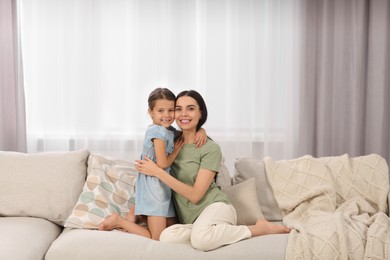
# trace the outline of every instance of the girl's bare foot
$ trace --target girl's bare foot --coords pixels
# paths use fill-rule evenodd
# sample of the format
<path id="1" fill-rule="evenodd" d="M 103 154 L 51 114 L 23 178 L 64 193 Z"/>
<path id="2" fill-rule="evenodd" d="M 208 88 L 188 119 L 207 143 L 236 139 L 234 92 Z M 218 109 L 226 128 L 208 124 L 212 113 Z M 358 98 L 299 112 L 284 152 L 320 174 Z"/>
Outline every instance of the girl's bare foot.
<path id="1" fill-rule="evenodd" d="M 99 225 L 99 230 L 104 230 L 108 231 L 112 230 L 116 228 L 118 228 L 118 224 L 120 216 L 116 213 L 113 214 L 105 218 L 103 222 Z"/>
<path id="2" fill-rule="evenodd" d="M 275 224 L 263 219 L 261 220 L 257 220 L 256 224 L 251 226 L 249 226 L 249 228 L 252 234 L 252 236 L 257 236 L 271 234 L 279 234 L 288 233 L 292 230 L 291 229 L 283 225 Z"/>

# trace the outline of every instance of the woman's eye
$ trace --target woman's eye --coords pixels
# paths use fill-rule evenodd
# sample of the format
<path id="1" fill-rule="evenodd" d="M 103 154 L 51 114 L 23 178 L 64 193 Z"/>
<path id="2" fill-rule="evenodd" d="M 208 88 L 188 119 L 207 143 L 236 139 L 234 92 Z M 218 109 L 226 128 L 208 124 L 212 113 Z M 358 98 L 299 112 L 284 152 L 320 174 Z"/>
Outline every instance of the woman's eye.
<path id="1" fill-rule="evenodd" d="M 176 113 L 177 112 L 180 112 L 181 110 L 181 108 L 175 108 Z"/>

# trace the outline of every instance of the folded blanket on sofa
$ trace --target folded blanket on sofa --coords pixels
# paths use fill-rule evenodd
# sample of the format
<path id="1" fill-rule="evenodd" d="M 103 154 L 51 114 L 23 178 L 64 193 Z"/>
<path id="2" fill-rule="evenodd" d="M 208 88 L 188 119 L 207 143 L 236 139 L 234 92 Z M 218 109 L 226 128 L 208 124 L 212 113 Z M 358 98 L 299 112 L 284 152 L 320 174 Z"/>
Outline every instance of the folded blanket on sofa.
<path id="1" fill-rule="evenodd" d="M 277 202 L 283 213 L 283 220 L 286 225 L 292 228 L 286 252 L 286 259 L 390 259 L 390 219 L 388 215 L 389 176 L 386 161 L 377 154 L 351 158 L 346 155 L 334 157 L 315 158 L 307 156 L 292 160 L 275 161 L 269 157 L 265 158 L 267 176 Z"/>

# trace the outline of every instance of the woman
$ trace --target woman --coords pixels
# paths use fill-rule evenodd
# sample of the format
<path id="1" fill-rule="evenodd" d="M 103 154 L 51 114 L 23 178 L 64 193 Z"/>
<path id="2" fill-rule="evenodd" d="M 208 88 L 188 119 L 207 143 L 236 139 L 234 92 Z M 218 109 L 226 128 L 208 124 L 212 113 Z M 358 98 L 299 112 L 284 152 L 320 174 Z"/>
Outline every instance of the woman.
<path id="1" fill-rule="evenodd" d="M 179 220 L 182 224 L 173 225 L 165 229 L 160 236 L 160 241 L 183 243 L 191 243 L 194 248 L 205 251 L 212 250 L 222 246 L 255 236 L 280 233 L 287 233 L 291 230 L 285 226 L 273 224 L 265 220 L 258 220 L 254 226 L 237 226 L 237 215 L 226 194 L 217 187 L 214 180 L 220 166 L 221 156 L 220 147 L 210 139 L 200 148 L 196 148 L 194 142 L 195 133 L 207 120 L 207 108 L 202 96 L 194 90 L 180 92 L 176 99 L 175 112 L 175 118 L 177 125 L 182 129 L 184 144 L 180 152 L 171 167 L 171 175 L 167 174 L 150 159 L 137 160 L 137 168 L 139 172 L 151 176 L 155 176 L 173 190 L 173 199 Z"/>

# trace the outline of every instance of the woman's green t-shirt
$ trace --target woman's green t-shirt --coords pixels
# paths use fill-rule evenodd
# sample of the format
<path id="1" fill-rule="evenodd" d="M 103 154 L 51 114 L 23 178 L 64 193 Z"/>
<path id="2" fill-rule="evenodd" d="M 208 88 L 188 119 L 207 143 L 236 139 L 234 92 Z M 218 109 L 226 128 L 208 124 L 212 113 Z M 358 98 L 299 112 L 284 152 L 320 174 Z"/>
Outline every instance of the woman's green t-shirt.
<path id="1" fill-rule="evenodd" d="M 195 144 L 187 144 L 183 146 L 180 152 L 171 166 L 171 172 L 172 176 L 185 183 L 192 186 L 194 185 L 198 172 L 200 168 L 210 170 L 215 172 L 219 172 L 222 154 L 219 145 L 209 139 L 206 144 L 199 148 L 196 148 Z M 175 192 L 173 192 L 173 199 L 179 220 L 184 224 L 190 224 L 194 222 L 199 215 L 206 207 L 215 202 L 222 202 L 230 204 L 230 202 L 226 194 L 219 189 L 213 181 L 202 199 L 196 204 L 192 203 L 182 196 Z"/>

